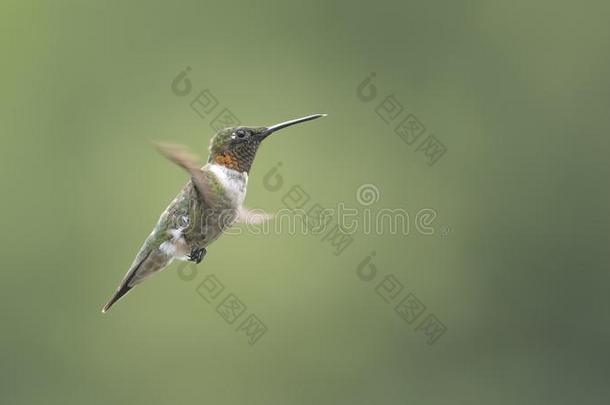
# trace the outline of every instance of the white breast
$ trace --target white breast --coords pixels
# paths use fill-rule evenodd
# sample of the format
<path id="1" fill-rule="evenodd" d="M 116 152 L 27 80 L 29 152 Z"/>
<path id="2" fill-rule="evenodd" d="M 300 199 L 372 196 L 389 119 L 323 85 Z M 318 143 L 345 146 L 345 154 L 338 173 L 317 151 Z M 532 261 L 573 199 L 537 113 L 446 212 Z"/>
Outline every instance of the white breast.
<path id="1" fill-rule="evenodd" d="M 208 167 L 222 185 L 225 190 L 225 195 L 227 199 L 229 199 L 234 207 L 238 208 L 242 206 L 245 199 L 248 176 L 246 172 L 239 172 L 221 165 L 211 163 Z"/>

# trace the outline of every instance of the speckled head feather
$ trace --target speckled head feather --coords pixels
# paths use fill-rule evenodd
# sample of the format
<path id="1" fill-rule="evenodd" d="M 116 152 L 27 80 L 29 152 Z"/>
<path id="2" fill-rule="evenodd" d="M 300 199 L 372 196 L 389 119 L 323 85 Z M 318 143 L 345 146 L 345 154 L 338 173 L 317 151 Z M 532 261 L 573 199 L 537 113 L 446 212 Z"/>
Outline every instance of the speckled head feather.
<path id="1" fill-rule="evenodd" d="M 208 163 L 215 163 L 240 172 L 249 172 L 257 150 L 262 140 L 274 132 L 281 129 L 300 123 L 312 120 L 327 115 L 325 114 L 315 114 L 304 117 L 287 121 L 268 127 L 239 127 L 227 128 L 219 131 L 211 140 L 209 149 L 210 153 Z"/>
<path id="2" fill-rule="evenodd" d="M 257 150 L 261 142 L 264 138 L 262 135 L 267 131 L 266 127 L 235 127 L 221 130 L 211 139 L 209 151 L 210 153 L 208 162 L 218 164 L 240 172 L 249 172 Z"/>

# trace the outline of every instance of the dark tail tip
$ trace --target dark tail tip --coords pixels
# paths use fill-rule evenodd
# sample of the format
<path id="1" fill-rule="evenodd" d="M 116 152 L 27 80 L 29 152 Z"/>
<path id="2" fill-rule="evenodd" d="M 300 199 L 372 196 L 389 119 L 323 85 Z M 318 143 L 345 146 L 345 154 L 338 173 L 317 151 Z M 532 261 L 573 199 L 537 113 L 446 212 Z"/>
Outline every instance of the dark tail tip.
<path id="1" fill-rule="evenodd" d="M 102 309 L 101 313 L 106 313 L 114 304 L 116 302 L 126 294 L 133 288 L 126 285 L 128 284 L 126 283 L 120 287 L 105 305 Z"/>

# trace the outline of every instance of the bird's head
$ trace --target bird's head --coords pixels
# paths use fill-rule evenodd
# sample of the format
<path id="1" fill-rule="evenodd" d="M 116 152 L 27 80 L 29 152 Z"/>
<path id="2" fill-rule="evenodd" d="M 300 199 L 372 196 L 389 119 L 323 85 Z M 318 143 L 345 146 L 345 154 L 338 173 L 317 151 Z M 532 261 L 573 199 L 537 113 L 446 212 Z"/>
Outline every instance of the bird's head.
<path id="1" fill-rule="evenodd" d="M 308 121 L 321 117 L 326 116 L 326 114 L 316 114 L 284 122 L 268 127 L 249 127 L 243 126 L 221 129 L 211 140 L 209 149 L 210 153 L 208 162 L 218 164 L 240 172 L 249 172 L 257 150 L 263 140 L 273 133 L 289 126 Z"/>

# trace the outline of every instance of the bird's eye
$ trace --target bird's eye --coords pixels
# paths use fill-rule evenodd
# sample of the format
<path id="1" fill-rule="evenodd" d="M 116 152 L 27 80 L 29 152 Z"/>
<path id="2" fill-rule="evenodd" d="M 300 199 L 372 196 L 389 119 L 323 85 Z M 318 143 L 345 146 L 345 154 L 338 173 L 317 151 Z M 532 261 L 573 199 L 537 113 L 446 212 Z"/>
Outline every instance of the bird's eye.
<path id="1" fill-rule="evenodd" d="M 247 133 L 245 130 L 241 129 L 240 129 L 236 131 L 235 134 L 238 138 L 242 139 L 246 137 Z"/>

